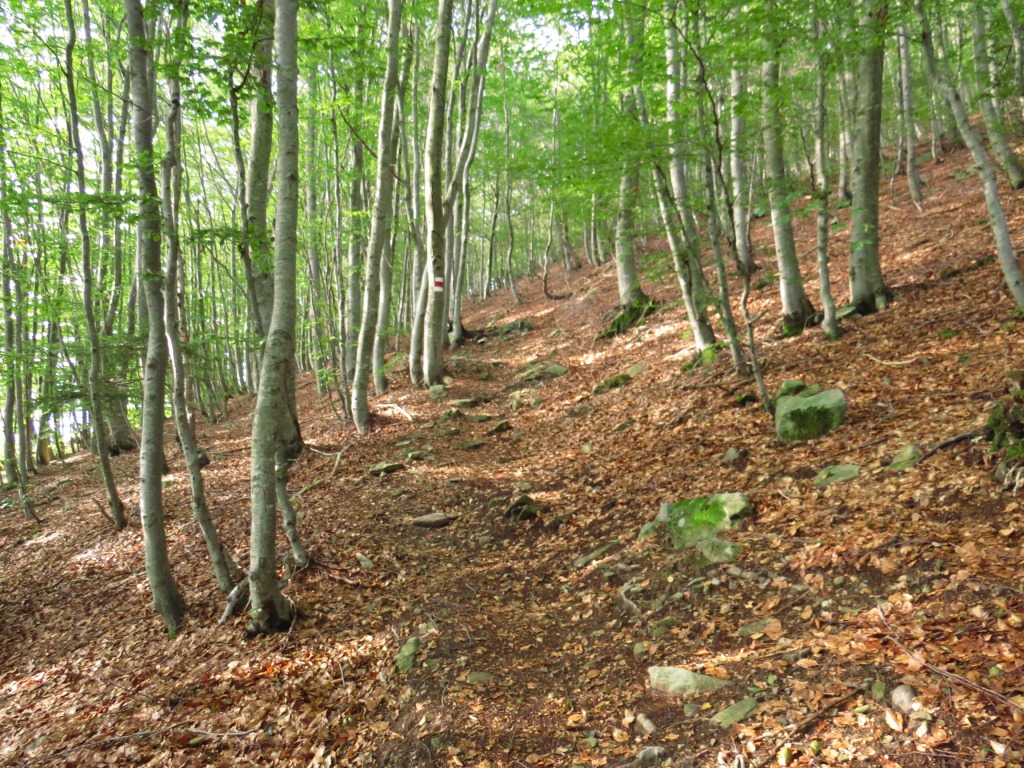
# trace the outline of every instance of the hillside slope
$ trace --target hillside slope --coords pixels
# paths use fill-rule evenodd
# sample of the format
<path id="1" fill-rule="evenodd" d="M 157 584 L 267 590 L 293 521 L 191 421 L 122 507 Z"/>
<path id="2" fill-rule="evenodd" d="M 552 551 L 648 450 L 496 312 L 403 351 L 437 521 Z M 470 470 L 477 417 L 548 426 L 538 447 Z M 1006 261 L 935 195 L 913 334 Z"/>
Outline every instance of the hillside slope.
<path id="1" fill-rule="evenodd" d="M 982 199 L 963 155 L 924 169 L 927 201 L 919 213 L 898 188 L 883 207 L 883 265 L 898 300 L 882 314 L 846 322 L 842 340 L 828 344 L 816 328 L 792 339 L 776 339 L 777 293 L 770 279 L 753 297 L 761 356 L 771 392 L 789 377 L 844 389 L 851 403 L 844 426 L 814 443 L 782 446 L 767 413 L 739 399 L 754 388 L 731 374 L 727 356 L 690 372 L 685 316 L 662 255 L 645 255 L 645 287 L 664 303 L 647 325 L 611 340 L 595 340 L 616 297 L 613 266 L 555 275 L 556 290 L 573 292 L 567 301 L 546 301 L 537 280 L 524 281 L 521 306 L 504 293 L 469 308 L 465 325 L 474 329 L 526 320 L 532 329 L 471 342 L 448 358 L 453 381 L 441 403 L 401 381 L 373 403 L 373 431 L 364 439 L 342 426 L 304 378 L 300 395 L 307 450 L 290 483 L 315 566 L 294 576 L 287 590 L 302 614 L 289 633 L 247 640 L 243 618 L 215 627 L 222 605 L 189 509 L 187 476 L 177 455 L 166 483 L 172 561 L 190 608 L 186 631 L 168 640 L 148 604 L 139 526 L 114 534 L 90 501 L 101 497 L 98 470 L 86 455 L 41 469 L 35 483 L 44 525 L 30 530 L 7 493 L 0 540 L 0 765 L 140 765 L 595 766 L 628 764 L 648 745 L 674 765 L 732 765 L 742 751 L 750 764 L 1019 765 L 1024 701 L 1023 514 L 1018 499 L 993 483 L 987 445 L 967 439 L 940 449 L 904 473 L 887 470 L 888 460 L 909 443 L 928 449 L 983 424 L 990 402 L 1005 392 L 1005 374 L 1022 364 L 1021 328 L 994 262 Z M 722 538 L 739 547 L 735 561 L 715 565 L 639 532 L 664 503 L 719 492 L 744 492 L 756 512 Z M 237 398 L 229 422 L 202 425 L 201 440 L 215 461 L 205 470 L 211 507 L 233 552 L 247 552 L 248 440 L 253 402 Z M 649 666 L 682 667 L 728 681 L 724 688 L 687 701 L 654 693 L 647 682 Z M 821 469 L 836 464 L 859 464 L 859 478 L 821 487 L 813 482 Z M 737 701 L 758 707 L 738 725 L 722 728 L 708 719 Z M 834 293 L 842 299 L 847 243 L 841 227 L 833 244 Z M 137 456 L 114 459 L 124 494 L 133 498 Z M 913 710 L 900 712 L 888 693 L 905 682 L 919 693 Z M 521 492 L 530 495 L 539 514 L 523 521 L 505 511 Z M 636 365 L 631 382 L 609 393 L 592 395 L 593 386 Z M 812 220 L 797 225 L 807 276 L 812 273 Z M 409 520 L 433 512 L 453 518 L 443 529 L 416 528 Z M 420 641 L 409 671 L 396 669 L 395 658 L 413 635 Z M 1005 194 L 1014 234 L 1023 231 L 1024 205 Z M 527 381 L 539 364 L 564 366 L 564 375 Z M 754 236 L 762 264 L 771 256 L 763 221 Z M 380 461 L 402 462 L 401 470 L 377 478 L 368 469 Z"/>

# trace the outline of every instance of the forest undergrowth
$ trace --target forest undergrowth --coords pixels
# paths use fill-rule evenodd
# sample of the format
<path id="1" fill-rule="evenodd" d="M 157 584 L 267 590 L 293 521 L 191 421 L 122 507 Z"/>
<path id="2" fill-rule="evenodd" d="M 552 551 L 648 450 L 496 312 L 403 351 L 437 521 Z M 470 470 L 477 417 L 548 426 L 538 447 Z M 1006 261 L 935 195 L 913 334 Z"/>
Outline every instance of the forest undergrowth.
<path id="1" fill-rule="evenodd" d="M 188 605 L 188 624 L 170 639 L 149 604 L 137 512 L 128 531 L 115 532 L 95 507 L 103 492 L 97 465 L 85 453 L 45 467 L 32 479 L 41 526 L 22 521 L 12 491 L 4 491 L 0 533 L 0 754 L 1 765 L 532 766 L 748 765 L 1019 766 L 1024 754 L 1024 513 L 1020 499 L 992 479 L 994 460 L 982 438 L 939 444 L 983 425 L 1010 372 L 1024 368 L 1023 322 L 1001 283 L 982 200 L 965 152 L 923 167 L 926 201 L 919 212 L 900 180 L 884 199 L 880 234 L 884 270 L 897 299 L 882 313 L 842 322 L 843 338 L 829 343 L 815 327 L 794 338 L 780 338 L 770 229 L 756 221 L 753 243 L 763 266 L 750 305 L 770 392 L 787 378 L 844 389 L 851 404 L 842 428 L 809 444 L 781 445 L 770 416 L 756 404 L 754 383 L 734 377 L 727 354 L 693 369 L 685 316 L 667 257 L 652 240 L 641 258 L 645 290 L 662 304 L 643 324 L 611 339 L 597 339 L 616 300 L 614 265 L 552 274 L 551 289 L 571 298 L 547 301 L 539 277 L 521 282 L 522 305 L 503 292 L 465 311 L 471 330 L 526 321 L 531 330 L 473 340 L 446 359 L 453 380 L 442 402 L 393 375 L 392 390 L 372 402 L 372 430 L 363 439 L 338 421 L 307 375 L 298 389 L 306 449 L 291 475 L 291 490 L 313 566 L 294 575 L 286 589 L 301 613 L 287 633 L 248 639 L 244 615 L 217 626 L 223 607 L 189 503 L 187 472 L 170 436 L 165 490 L 171 560 Z M 204 471 L 211 510 L 232 553 L 243 559 L 248 542 L 250 398 L 234 398 L 226 422 L 200 424 L 199 439 L 213 461 Z M 740 548 L 734 562 L 713 564 L 638 533 L 664 502 L 734 490 L 749 495 L 756 512 L 723 538 Z M 728 681 L 722 689 L 687 701 L 658 694 L 647 683 L 649 666 L 682 667 Z M 840 210 L 832 242 L 834 294 L 844 299 L 848 210 Z M 815 296 L 812 214 L 796 220 L 808 295 Z M 124 498 L 137 497 L 138 455 L 113 458 Z M 849 482 L 815 485 L 820 470 L 836 464 L 859 464 L 861 474 Z M 888 469 L 892 456 L 909 444 L 921 445 L 926 458 L 903 472 Z M 709 719 L 735 702 L 757 707 L 737 724 L 721 728 Z M 1009 190 L 1004 197 L 1016 240 L 1024 230 L 1024 204 Z M 442 529 L 420 528 L 409 521 L 433 512 L 452 518 Z M 592 387 L 630 369 L 629 383 L 600 395 Z M 529 495 L 535 516 L 505 513 L 520 493 Z M 914 687 L 914 702 L 894 702 L 890 692 L 902 683 Z M 534 378 L 538 362 L 563 366 L 565 375 Z M 403 466 L 377 477 L 369 469 L 383 460 Z"/>

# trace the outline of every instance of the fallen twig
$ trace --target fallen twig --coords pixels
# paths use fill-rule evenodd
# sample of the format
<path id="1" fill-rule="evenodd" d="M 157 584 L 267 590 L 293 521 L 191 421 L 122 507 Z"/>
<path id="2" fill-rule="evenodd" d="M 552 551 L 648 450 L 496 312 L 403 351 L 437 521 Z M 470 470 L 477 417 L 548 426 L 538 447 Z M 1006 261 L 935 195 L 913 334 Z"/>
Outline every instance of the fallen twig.
<path id="1" fill-rule="evenodd" d="M 909 658 L 942 677 L 991 698 L 1024 715 L 1024 707 L 1022 707 L 1006 696 L 992 689 L 974 682 L 959 674 L 949 672 L 928 662 L 917 655 L 899 640 L 895 635 L 899 634 L 888 621 L 880 606 L 875 609 L 889 634 L 885 637 L 903 651 Z"/>
<path id="2" fill-rule="evenodd" d="M 921 359 L 919 355 L 906 360 L 894 361 L 887 361 L 876 357 L 866 352 L 864 356 L 875 362 L 882 365 L 897 366 L 909 365 Z"/>
<path id="3" fill-rule="evenodd" d="M 985 427 L 980 427 L 947 439 L 942 441 L 935 446 L 924 453 L 918 462 L 918 464 L 922 463 L 936 453 L 941 450 L 969 439 L 983 435 L 985 432 Z"/>

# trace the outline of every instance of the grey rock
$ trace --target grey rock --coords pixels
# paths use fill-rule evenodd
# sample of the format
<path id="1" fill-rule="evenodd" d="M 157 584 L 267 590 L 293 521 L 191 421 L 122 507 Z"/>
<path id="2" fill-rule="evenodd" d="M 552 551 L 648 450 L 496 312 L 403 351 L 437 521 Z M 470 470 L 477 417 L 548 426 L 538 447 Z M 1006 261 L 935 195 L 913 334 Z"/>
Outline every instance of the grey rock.
<path id="1" fill-rule="evenodd" d="M 544 374 L 548 377 L 554 378 L 564 376 L 569 370 L 563 365 L 557 363 L 553 363 L 544 368 Z"/>
<path id="2" fill-rule="evenodd" d="M 369 471 L 370 475 L 381 476 L 399 471 L 405 468 L 405 464 L 383 461 L 372 466 Z"/>
<path id="3" fill-rule="evenodd" d="M 632 377 L 636 377 L 645 373 L 648 369 L 647 364 L 642 362 L 633 365 L 626 369 L 627 374 Z"/>
<path id="4" fill-rule="evenodd" d="M 833 388 L 808 397 L 796 396 L 784 396 L 777 398 L 775 420 L 777 436 L 781 442 L 789 442 L 811 440 L 835 430 L 842 424 L 846 414 L 847 402 L 846 395 L 840 390 Z"/>
<path id="5" fill-rule="evenodd" d="M 756 699 L 752 697 L 748 697 L 719 712 L 711 718 L 711 722 L 722 728 L 728 728 L 740 722 L 748 717 L 757 709 L 758 703 Z"/>
<path id="6" fill-rule="evenodd" d="M 443 528 L 450 524 L 454 518 L 451 517 L 444 513 L 439 512 L 435 512 L 419 516 L 411 520 L 410 523 L 415 526 L 427 528 Z"/>
<path id="7" fill-rule="evenodd" d="M 806 389 L 806 385 L 801 381 L 797 379 L 785 379 L 780 385 L 777 391 L 774 399 L 777 401 L 780 397 L 787 396 L 794 396 L 798 394 L 803 390 Z"/>
<path id="8" fill-rule="evenodd" d="M 464 399 L 459 399 L 451 401 L 450 404 L 453 408 L 471 408 L 477 406 L 480 402 L 475 398 L 466 398 Z"/>
<path id="9" fill-rule="evenodd" d="M 728 685 L 728 681 L 676 667 L 653 666 L 648 668 L 648 672 L 651 688 L 656 691 L 667 694 L 680 697 L 691 697 L 704 693 L 718 690 Z"/>
<path id="10" fill-rule="evenodd" d="M 457 450 L 475 450 L 485 445 L 484 441 L 476 440 L 469 440 L 467 441 L 462 441 L 454 443 L 452 447 Z"/>
<path id="11" fill-rule="evenodd" d="M 361 552 L 356 552 L 355 556 L 357 560 L 364 569 L 370 570 L 374 568 L 374 564 L 372 560 Z"/>
<path id="12" fill-rule="evenodd" d="M 485 435 L 492 436 L 510 431 L 511 427 L 507 420 L 501 420 L 485 433 L 487 434 Z"/>
<path id="13" fill-rule="evenodd" d="M 431 385 L 429 389 L 429 395 L 432 402 L 439 402 L 445 398 L 447 394 L 447 388 L 442 384 Z"/>
<path id="14" fill-rule="evenodd" d="M 535 519 L 541 510 L 541 506 L 529 496 L 525 494 L 518 494 L 505 509 L 504 514 L 508 518 L 521 521 Z"/>
<path id="15" fill-rule="evenodd" d="M 400 672 L 407 672 L 415 665 L 416 656 L 421 644 L 420 638 L 416 636 L 411 636 L 402 647 L 396 657 L 396 666 Z"/>
<path id="16" fill-rule="evenodd" d="M 649 746 L 642 749 L 633 760 L 628 765 L 632 768 L 656 768 L 669 758 L 669 754 L 668 750 L 660 746 Z"/>
<path id="17" fill-rule="evenodd" d="M 654 734 L 657 730 L 657 725 L 653 722 L 649 716 L 644 713 L 638 713 L 636 717 L 636 727 L 638 732 L 643 735 L 648 736 Z"/>
<path id="18" fill-rule="evenodd" d="M 860 473 L 860 466 L 855 464 L 839 464 L 822 469 L 814 479 L 813 484 L 818 487 L 823 487 L 830 484 L 840 482 L 845 482 L 859 477 Z"/>
<path id="19" fill-rule="evenodd" d="M 485 684 L 493 681 L 495 677 L 491 674 L 483 671 L 470 671 L 466 677 L 466 682 L 473 685 Z"/>
<path id="20" fill-rule="evenodd" d="M 911 444 L 904 447 L 897 453 L 888 465 L 888 470 L 896 472 L 905 470 L 915 465 L 921 460 L 923 453 L 921 447 L 915 444 Z"/>
<path id="21" fill-rule="evenodd" d="M 901 684 L 892 690 L 890 694 L 890 699 L 894 708 L 903 713 L 908 714 L 912 712 L 914 700 L 917 695 L 916 690 L 911 686 L 907 684 Z"/>

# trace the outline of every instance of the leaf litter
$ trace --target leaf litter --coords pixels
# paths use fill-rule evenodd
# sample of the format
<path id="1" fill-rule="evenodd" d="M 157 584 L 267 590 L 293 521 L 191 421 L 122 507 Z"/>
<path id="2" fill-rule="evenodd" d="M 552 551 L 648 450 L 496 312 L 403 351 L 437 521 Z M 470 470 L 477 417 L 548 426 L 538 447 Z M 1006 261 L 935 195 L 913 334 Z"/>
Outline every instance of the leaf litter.
<path id="1" fill-rule="evenodd" d="M 883 265 L 898 300 L 885 313 L 845 322 L 843 339 L 827 344 L 816 330 L 780 340 L 766 318 L 756 329 L 770 388 L 789 378 L 813 379 L 846 390 L 851 406 L 842 428 L 810 444 L 779 445 L 769 415 L 736 399 L 754 386 L 733 377 L 725 357 L 689 372 L 685 316 L 669 279 L 644 284 L 663 304 L 642 326 L 609 340 L 594 340 L 616 298 L 612 265 L 564 274 L 572 299 L 548 303 L 538 280 L 523 280 L 521 306 L 504 293 L 467 311 L 468 328 L 528 321 L 531 330 L 473 340 L 450 355 L 448 401 L 474 399 L 509 428 L 487 435 L 494 423 L 444 417 L 450 406 L 399 380 L 374 405 L 373 431 L 361 440 L 340 426 L 306 377 L 298 388 L 307 450 L 291 475 L 301 530 L 315 564 L 292 578 L 287 590 L 302 614 L 286 634 L 246 640 L 243 617 L 217 627 L 222 604 L 189 509 L 187 474 L 176 454 L 165 482 L 171 558 L 190 612 L 181 634 L 167 639 L 149 605 L 138 519 L 123 533 L 113 533 L 92 506 L 102 487 L 96 466 L 85 456 L 44 467 L 33 480 L 44 524 L 33 528 L 9 509 L 0 522 L 0 765 L 306 766 L 617 766 L 670 760 L 672 765 L 822 765 L 858 761 L 885 766 L 1007 766 L 1021 763 L 1024 713 L 1024 517 L 1020 500 L 995 484 L 985 443 L 964 439 L 928 455 L 928 448 L 980 426 L 1005 374 L 1022 359 L 1020 323 L 994 263 L 988 229 L 976 225 L 982 193 L 955 180 L 968 160 L 962 153 L 924 170 L 930 195 L 921 214 L 898 189 L 882 214 Z M 755 516 L 722 536 L 740 552 L 734 562 L 710 565 L 657 537 L 637 538 L 662 503 L 722 492 L 744 492 L 755 502 Z M 202 443 L 216 459 L 205 471 L 210 505 L 231 552 L 247 552 L 250 399 L 234 398 L 231 419 L 199 429 Z M 649 666 L 677 666 L 728 682 L 723 688 L 686 701 L 649 690 Z M 812 480 L 823 468 L 841 463 L 861 466 L 859 478 L 818 488 Z M 122 494 L 135 504 L 137 456 L 114 458 Z M 833 240 L 834 295 L 844 296 L 845 228 Z M 641 363 L 647 367 L 629 386 L 595 397 L 591 389 Z M 912 442 L 928 457 L 901 473 L 887 470 L 890 459 Z M 779 315 L 772 284 L 753 293 L 751 314 Z M 561 375 L 523 384 L 521 372 L 540 362 L 565 368 Z M 504 513 L 525 490 L 538 513 L 529 520 Z M 887 695 L 902 683 L 915 690 L 909 713 L 896 708 Z M 444 529 L 415 528 L 409 520 L 436 512 L 452 518 Z M 742 701 L 743 719 L 721 729 L 711 719 Z M 1005 195 L 1013 232 L 1024 228 L 1024 205 Z M 770 258 L 770 233 L 761 222 L 753 233 L 763 260 Z M 649 279 L 663 258 L 653 248 L 640 257 Z M 813 242 L 813 220 L 795 221 L 805 249 Z M 400 473 L 369 474 L 380 462 L 405 465 Z M 722 462 L 729 447 L 743 460 Z"/>

